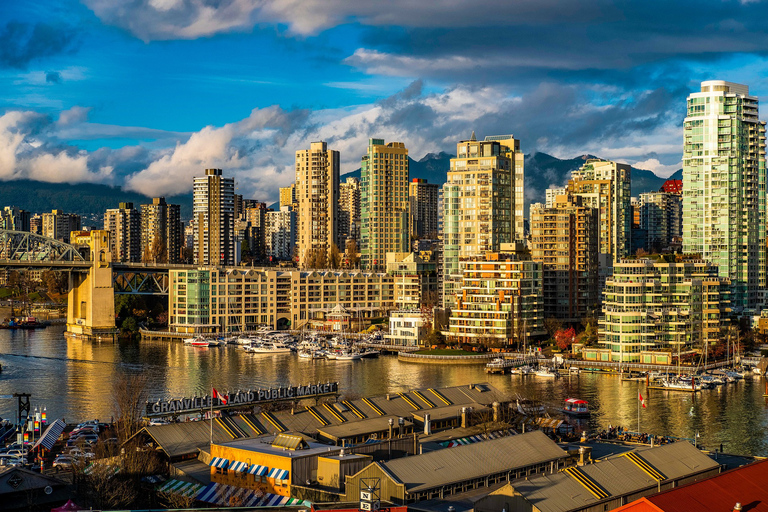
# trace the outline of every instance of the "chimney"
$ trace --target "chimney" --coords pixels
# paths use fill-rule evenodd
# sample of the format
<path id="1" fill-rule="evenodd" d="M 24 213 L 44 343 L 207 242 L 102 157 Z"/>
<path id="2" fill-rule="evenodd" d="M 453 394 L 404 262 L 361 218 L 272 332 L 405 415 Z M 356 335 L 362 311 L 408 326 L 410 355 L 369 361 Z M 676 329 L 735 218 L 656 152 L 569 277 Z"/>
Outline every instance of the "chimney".
<path id="1" fill-rule="evenodd" d="M 493 411 L 493 420 L 495 423 L 500 421 L 500 403 L 496 401 L 494 401 L 492 405 Z"/>
<path id="2" fill-rule="evenodd" d="M 430 413 L 429 415 L 428 413 L 424 415 L 424 435 L 429 435 L 432 433 L 431 430 L 431 422 Z"/>
<path id="3" fill-rule="evenodd" d="M 398 421 L 399 429 L 399 437 L 403 437 L 404 435 L 404 421 L 405 421 L 403 417 L 399 417 Z"/>
<path id="4" fill-rule="evenodd" d="M 466 407 L 462 407 L 461 412 L 461 427 L 465 429 L 468 425 L 467 416 L 468 418 L 468 410 Z"/>
<path id="5" fill-rule="evenodd" d="M 389 428 L 389 439 L 391 439 L 392 438 L 394 422 L 393 418 L 389 418 L 388 422 Z"/>
<path id="6" fill-rule="evenodd" d="M 742 506 L 740 502 L 737 502 L 734 507 L 733 510 L 733 512 L 738 512 L 742 510 Z"/>

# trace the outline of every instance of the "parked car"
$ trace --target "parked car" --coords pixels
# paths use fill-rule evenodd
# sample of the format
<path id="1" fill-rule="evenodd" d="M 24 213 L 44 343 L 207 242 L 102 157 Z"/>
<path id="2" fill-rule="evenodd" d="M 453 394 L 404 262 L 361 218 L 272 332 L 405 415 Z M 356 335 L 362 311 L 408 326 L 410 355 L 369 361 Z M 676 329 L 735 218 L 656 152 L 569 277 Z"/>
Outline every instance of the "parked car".
<path id="1" fill-rule="evenodd" d="M 74 459 L 68 456 L 64 455 L 60 455 L 56 457 L 53 463 L 53 467 L 58 470 L 65 469 L 71 469 L 74 463 Z"/>

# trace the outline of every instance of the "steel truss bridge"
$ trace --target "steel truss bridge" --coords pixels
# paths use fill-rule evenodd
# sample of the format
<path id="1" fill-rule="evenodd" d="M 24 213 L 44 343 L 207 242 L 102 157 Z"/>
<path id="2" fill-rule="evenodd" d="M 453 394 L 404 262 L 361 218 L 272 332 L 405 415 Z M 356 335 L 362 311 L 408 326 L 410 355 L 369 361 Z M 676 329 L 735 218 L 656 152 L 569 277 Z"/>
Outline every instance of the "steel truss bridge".
<path id="1" fill-rule="evenodd" d="M 53 239 L 25 232 L 0 229 L 0 269 L 7 270 L 34 271 L 42 271 L 46 270 L 88 274 L 94 265 L 87 248 L 81 248 Z M 150 295 L 169 295 L 169 270 L 179 268 L 193 269 L 195 265 L 185 265 L 161 263 L 114 263 L 109 263 L 112 269 L 112 284 L 115 294 Z"/>

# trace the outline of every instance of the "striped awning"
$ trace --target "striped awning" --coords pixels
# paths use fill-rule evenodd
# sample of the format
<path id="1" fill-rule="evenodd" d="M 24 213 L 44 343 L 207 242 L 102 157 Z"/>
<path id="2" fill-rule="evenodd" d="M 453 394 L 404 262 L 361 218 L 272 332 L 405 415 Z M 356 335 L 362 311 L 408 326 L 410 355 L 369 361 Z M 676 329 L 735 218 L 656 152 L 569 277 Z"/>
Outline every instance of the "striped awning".
<path id="1" fill-rule="evenodd" d="M 249 466 L 249 464 L 243 462 L 237 461 L 232 461 L 232 462 L 229 467 L 230 472 L 231 471 L 240 472 L 244 472 L 248 470 Z"/>
<path id="2" fill-rule="evenodd" d="M 66 426 L 65 422 L 59 419 L 57 419 L 48 426 L 40 438 L 35 444 L 32 449 L 33 450 L 39 446 L 42 446 L 47 449 L 51 450 Z"/>
<path id="3" fill-rule="evenodd" d="M 255 464 L 250 467 L 248 473 L 253 475 L 262 476 L 266 475 L 269 471 L 270 468 L 261 465 Z"/>
<path id="4" fill-rule="evenodd" d="M 190 497 L 195 496 L 205 487 L 200 484 L 171 479 L 170 479 L 156 489 L 159 492 L 177 494 Z"/>
<path id="5" fill-rule="evenodd" d="M 83 473 L 87 475 L 98 475 L 99 477 L 103 477 L 110 478 L 116 474 L 120 472 L 120 468 L 114 465 L 103 463 L 97 463 L 95 462 L 90 464 L 84 468 Z"/>
<path id="6" fill-rule="evenodd" d="M 230 461 L 227 459 L 219 457 L 214 457 L 209 464 L 211 466 L 219 469 L 223 469 L 227 467 L 229 465 Z"/>
<path id="7" fill-rule="evenodd" d="M 200 501 L 216 505 L 227 506 L 266 507 L 279 506 L 285 506 L 289 505 L 310 507 L 312 503 L 294 498 L 266 493 L 238 487 L 213 482 L 199 492 L 196 499 Z"/>
<path id="8" fill-rule="evenodd" d="M 273 468 L 269 473 L 267 476 L 271 478 L 283 480 L 288 478 L 289 472 L 288 470 Z"/>

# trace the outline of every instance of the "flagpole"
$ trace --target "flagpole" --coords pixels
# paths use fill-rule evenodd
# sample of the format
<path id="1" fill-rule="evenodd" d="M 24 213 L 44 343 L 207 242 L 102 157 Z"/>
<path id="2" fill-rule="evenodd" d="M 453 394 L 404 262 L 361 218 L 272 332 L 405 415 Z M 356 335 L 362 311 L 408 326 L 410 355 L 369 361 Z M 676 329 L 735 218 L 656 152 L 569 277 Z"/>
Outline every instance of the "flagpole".
<path id="1" fill-rule="evenodd" d="M 212 444 L 212 440 L 213 420 L 213 389 L 214 389 L 211 384 L 212 394 L 210 400 L 210 444 Z"/>
<path id="2" fill-rule="evenodd" d="M 640 404 L 641 400 L 639 399 L 640 395 L 640 393 L 638 390 L 637 414 L 638 422 L 638 435 L 640 432 Z"/>

